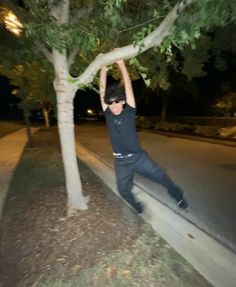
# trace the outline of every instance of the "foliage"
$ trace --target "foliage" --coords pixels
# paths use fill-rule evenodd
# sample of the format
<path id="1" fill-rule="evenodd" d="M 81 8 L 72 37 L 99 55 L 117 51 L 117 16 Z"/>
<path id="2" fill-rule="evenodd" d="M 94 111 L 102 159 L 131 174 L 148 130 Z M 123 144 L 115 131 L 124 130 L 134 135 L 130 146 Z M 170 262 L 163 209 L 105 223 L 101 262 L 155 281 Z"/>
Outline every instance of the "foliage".
<path id="1" fill-rule="evenodd" d="M 34 51 L 33 53 L 34 48 L 31 40 L 28 39 L 23 37 L 17 37 L 13 34 L 5 29 L 1 24 L 0 26 L 0 38 L 1 36 L 0 47 L 1 51 L 0 58 L 0 63 L 6 66 L 9 66 L 13 64 L 22 64 L 27 59 L 34 59 L 38 56 Z"/>
<path id="2" fill-rule="evenodd" d="M 236 113 L 236 92 L 229 92 L 228 94 L 223 96 L 223 97 L 217 99 L 217 100 L 214 106 L 213 106 L 216 113 L 225 116 L 230 116 Z"/>
<path id="3" fill-rule="evenodd" d="M 232 85 L 228 82 L 224 82 L 221 87 L 221 96 L 217 98 L 215 103 L 213 106 L 215 113 L 221 116 L 231 116 L 235 115 L 236 111 L 236 93 L 235 89 L 233 89 Z"/>
<path id="4" fill-rule="evenodd" d="M 44 42 L 48 47 L 53 48 L 61 52 L 65 50 L 70 50 L 77 45 L 83 50 L 92 50 L 96 48 L 99 43 L 99 39 L 97 38 L 95 34 L 91 33 L 88 25 L 84 24 L 85 25 L 78 25 L 74 24 L 68 25 L 64 24 L 59 26 L 54 22 L 52 18 L 49 18 L 49 22 L 46 26 L 43 21 L 42 17 L 38 17 L 36 22 L 30 23 L 25 26 L 27 29 L 27 36 L 35 38 L 35 37 L 39 38 L 44 41 Z"/>
<path id="5" fill-rule="evenodd" d="M 178 68 L 187 78 L 189 80 L 196 77 L 201 77 L 206 75 L 206 71 L 204 69 L 204 65 L 208 62 L 210 57 L 211 41 L 210 37 L 203 36 L 198 39 L 198 42 L 193 44 L 189 45 L 182 49 L 181 54 L 182 60 L 179 64 Z"/>
<path id="6" fill-rule="evenodd" d="M 53 92 L 52 81 L 52 75 L 41 67 L 35 62 L 31 63 L 26 63 L 23 65 L 16 65 L 11 68 L 4 66 L 0 66 L 0 72 L 10 79 L 11 84 L 16 87 L 14 93 L 21 98 L 20 106 L 23 110 L 28 111 L 39 108 L 43 108 L 49 111 L 52 109 L 55 104 L 55 96 Z"/>
<path id="7" fill-rule="evenodd" d="M 155 128 L 156 130 L 169 131 L 176 132 L 191 131 L 193 128 L 188 124 L 184 124 L 173 122 L 158 122 L 155 124 Z"/>
<path id="8" fill-rule="evenodd" d="M 223 138 L 231 138 L 236 139 L 236 126 L 231 127 L 221 128 L 219 132 L 219 136 Z"/>
<path id="9" fill-rule="evenodd" d="M 32 39 L 39 39 L 51 52 L 54 48 L 63 53 L 69 54 L 75 50 L 78 50 L 72 70 L 72 74 L 76 73 L 79 74 L 95 57 L 100 52 L 105 53 L 118 46 L 123 46 L 128 44 L 132 41 L 135 47 L 137 45 L 142 53 L 143 39 L 158 27 L 162 21 L 178 1 L 174 0 L 152 1 L 115 0 L 97 1 L 93 0 L 87 1 L 82 0 L 78 1 L 71 1 L 69 9 L 70 14 L 68 20 L 61 21 L 59 10 L 60 6 L 64 5 L 64 1 L 51 1 L 49 6 L 46 0 L 26 0 L 21 10 L 24 14 L 24 28 L 27 36 Z M 217 4 L 214 0 L 200 0 L 194 2 L 188 7 L 184 13 L 180 13 L 171 31 L 171 34 L 160 44 L 160 49 L 156 49 L 157 57 L 156 63 L 162 57 L 157 54 L 163 53 L 167 56 L 163 58 L 162 64 L 171 60 L 176 54 L 176 50 L 184 50 L 186 45 L 194 49 L 191 56 L 190 49 L 183 51 L 182 56 L 188 59 L 193 59 L 193 55 L 197 64 L 191 66 L 189 60 L 184 64 L 183 72 L 189 76 L 187 77 L 201 75 L 200 71 L 202 67 L 202 59 L 209 57 L 203 53 L 198 54 L 199 49 L 202 50 L 201 45 L 196 48 L 196 44 L 200 37 L 204 31 L 210 31 L 217 26 L 222 26 L 235 21 L 236 17 L 236 9 L 231 0 L 217 0 Z M 158 81 L 164 90 L 170 87 L 168 76 L 168 67 L 163 67 L 156 80 L 153 75 L 153 88 Z M 145 78 L 146 84 L 151 84 L 151 77 L 149 75 Z M 199 66 L 198 72 L 189 72 L 190 67 L 195 68 Z M 196 55 L 201 56 L 201 59 L 196 59 Z M 156 69 L 151 69 L 150 74 Z M 141 72 L 141 77 L 146 73 Z M 146 61 L 150 65 L 150 61 Z"/>
<path id="10" fill-rule="evenodd" d="M 230 23 L 235 22 L 236 18 L 236 12 L 235 1 L 227 0 L 219 0 L 215 1 L 207 0 L 202 0 L 200 1 L 196 1 L 194 5 L 190 5 L 186 10 L 186 13 L 182 13 L 178 18 L 175 25 L 173 33 L 165 40 L 161 46 L 161 49 L 168 52 L 169 45 L 173 45 L 181 49 L 187 45 L 192 43 L 196 43 L 196 40 L 199 39 L 203 32 L 209 32 L 216 27 L 224 26 Z"/>
<path id="11" fill-rule="evenodd" d="M 144 66 L 141 65 L 137 58 L 132 58 L 134 59 L 129 60 L 129 64 L 135 68 L 136 69 L 143 80 L 147 87 L 149 87 L 151 82 L 151 81 L 150 77 L 149 79 L 147 74 L 148 72 L 148 68 Z"/>
<path id="12" fill-rule="evenodd" d="M 158 131 L 172 132 L 177 133 L 191 135 L 197 135 L 207 137 L 220 138 L 218 137 L 225 138 L 236 138 L 236 128 L 235 126 L 231 127 L 226 127 L 222 128 L 221 126 L 213 125 L 194 125 L 175 122 L 159 122 L 159 121 L 155 123 L 153 119 L 152 121 L 146 117 L 138 117 L 137 122 L 138 127 L 144 129 L 149 129 L 154 127 L 155 130 Z"/>
<path id="13" fill-rule="evenodd" d="M 20 107 L 26 111 L 39 108 L 45 108 L 50 111 L 55 104 L 55 95 L 53 91 L 52 80 L 53 82 L 53 75 L 51 67 L 38 51 L 34 49 L 33 42 L 22 35 L 21 37 L 17 37 L 8 31 L 0 27 L 0 33 L 4 40 L 0 42 L 0 48 L 2 52 L 0 56 L 0 73 L 9 78 L 12 85 L 16 87 L 15 94 L 21 98 Z M 3 10 L 3 14 L 5 14 L 6 10 Z"/>
<path id="14" fill-rule="evenodd" d="M 196 125 L 194 129 L 194 133 L 202 136 L 213 137 L 217 137 L 219 134 L 220 127 L 218 126 L 209 126 L 205 125 L 205 126 Z"/>
<path id="15" fill-rule="evenodd" d="M 146 129 L 153 128 L 154 126 L 153 122 L 151 120 L 144 116 L 138 116 L 136 120 L 136 124 L 137 128 L 141 128 Z"/>
<path id="16" fill-rule="evenodd" d="M 105 33 L 102 37 L 100 43 L 111 43 L 110 49 L 120 46 L 129 44 L 131 39 L 134 44 L 139 46 L 141 51 L 143 37 L 147 36 L 153 29 L 159 25 L 161 20 L 163 19 L 163 14 L 161 17 L 162 10 L 164 15 L 169 10 L 171 6 L 166 5 L 158 1 L 150 0 L 152 1 L 118 1 L 120 6 L 119 6 L 118 10 L 114 0 L 105 1 L 105 10 L 108 3 L 110 5 L 108 17 L 105 17 L 105 21 L 107 21 L 107 25 L 104 21 L 103 28 Z M 168 0 L 163 2 L 169 2 Z"/>
<path id="17" fill-rule="evenodd" d="M 105 1 L 104 10 L 104 18 L 110 22 L 112 27 L 114 28 L 120 26 L 122 27 L 123 23 L 122 18 L 124 4 L 128 1 L 124 0 L 118 0 L 112 1 L 114 0 L 107 0 L 109 1 Z"/>
<path id="18" fill-rule="evenodd" d="M 166 60 L 166 56 L 163 54 L 161 54 L 159 49 L 154 49 L 156 50 L 150 50 L 139 56 L 140 62 L 143 63 L 138 66 L 137 65 L 137 69 L 143 71 L 141 75 L 146 85 L 150 87 L 150 88 L 154 90 L 156 89 L 160 89 L 165 91 L 169 89 L 171 85 L 170 80 L 170 69 L 171 69 L 170 65 Z M 141 68 L 138 67 L 140 66 Z"/>
<path id="19" fill-rule="evenodd" d="M 172 122 L 160 121 L 151 117 L 139 116 L 136 121 L 137 123 L 137 127 L 143 129 L 153 129 L 157 131 L 171 132 L 190 135 L 197 135 L 206 137 L 223 138 L 236 138 L 236 128 L 235 126 L 231 127 L 226 127 L 222 128 L 221 126 L 217 125 L 209 125 L 189 124 L 176 122 Z"/>
<path id="20" fill-rule="evenodd" d="M 235 34 L 235 30 L 232 29 L 232 37 L 227 37 L 225 33 L 219 28 L 218 29 L 218 33 L 213 33 L 216 28 L 232 23 L 234 23 L 236 19 L 236 12 L 235 5 L 230 0 L 225 2 L 225 1 L 220 0 L 216 2 L 214 1 L 198 1 L 193 5 L 186 9 L 187 11 L 179 16 L 176 22 L 171 35 L 164 40 L 159 47 L 159 49 L 155 48 L 152 50 L 156 51 L 156 62 L 160 63 L 155 65 L 161 67 L 159 73 L 154 72 L 158 69 L 153 67 L 155 64 L 154 57 L 147 61 L 147 65 L 150 71 L 152 77 L 151 82 L 151 87 L 159 87 L 164 90 L 170 89 L 171 84 L 169 78 L 169 74 L 172 68 L 182 73 L 190 80 L 196 77 L 201 77 L 205 75 L 204 65 L 212 58 L 212 54 L 215 58 L 215 64 L 218 69 L 221 70 L 225 68 L 225 61 L 219 57 L 222 50 L 227 49 L 234 44 L 227 45 L 227 43 Z M 160 56 L 157 54 L 165 54 L 164 61 L 160 61 Z M 221 39 L 224 37 L 228 39 L 226 41 L 216 40 Z"/>

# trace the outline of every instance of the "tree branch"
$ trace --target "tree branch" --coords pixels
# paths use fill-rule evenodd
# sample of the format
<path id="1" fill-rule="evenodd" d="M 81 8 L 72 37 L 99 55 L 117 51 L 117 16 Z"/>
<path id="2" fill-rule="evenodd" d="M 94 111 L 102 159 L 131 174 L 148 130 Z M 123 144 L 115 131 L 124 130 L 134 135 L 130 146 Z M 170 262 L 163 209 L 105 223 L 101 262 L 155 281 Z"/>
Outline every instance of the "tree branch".
<path id="1" fill-rule="evenodd" d="M 53 63 L 53 59 L 52 55 L 48 49 L 38 40 L 34 40 L 34 43 L 37 48 L 43 53 L 48 60 L 49 62 Z"/>
<path id="2" fill-rule="evenodd" d="M 81 47 L 76 47 L 69 56 L 68 59 L 68 69 L 69 71 L 72 64 L 73 64 L 76 56 L 80 48 Z"/>
<path id="3" fill-rule="evenodd" d="M 51 14 L 57 21 L 59 25 L 63 24 L 67 24 L 69 21 L 69 10 L 70 0 L 63 0 L 57 5 L 53 4 L 53 0 L 48 0 L 48 5 L 50 9 L 51 13 Z"/>
<path id="4" fill-rule="evenodd" d="M 61 15 L 61 21 L 60 23 L 64 24 L 68 24 L 69 22 L 69 14 L 70 0 L 63 0 Z"/>
<path id="5" fill-rule="evenodd" d="M 139 27 L 143 26 L 147 24 L 160 18 L 164 18 L 164 16 L 158 16 L 160 17 L 155 17 L 148 20 L 144 22 L 128 28 L 124 29 L 120 31 L 119 32 L 117 38 L 116 36 L 115 45 L 115 47 L 118 41 L 118 39 L 121 33 L 129 31 L 133 29 L 135 29 Z"/>
<path id="6" fill-rule="evenodd" d="M 140 53 L 140 51 L 139 47 L 135 47 L 131 44 L 114 50 L 105 54 L 98 55 L 95 59 L 77 79 L 75 83 L 75 89 L 79 88 L 80 85 L 86 85 L 92 82 L 93 79 L 97 72 L 101 67 L 109 65 L 115 62 L 120 59 L 128 59 L 137 56 L 137 54 L 142 53 L 152 47 L 160 45 L 166 36 L 170 35 L 175 21 L 183 11 L 187 7 L 198 0 L 182 0 L 180 3 L 176 4 L 157 28 L 151 33 L 143 39 L 143 47 Z"/>
<path id="7" fill-rule="evenodd" d="M 182 13 L 183 10 L 188 6 L 192 4 L 192 3 L 198 1 L 196 0 L 182 0 L 179 4 L 178 6 L 177 13 L 178 14 Z"/>

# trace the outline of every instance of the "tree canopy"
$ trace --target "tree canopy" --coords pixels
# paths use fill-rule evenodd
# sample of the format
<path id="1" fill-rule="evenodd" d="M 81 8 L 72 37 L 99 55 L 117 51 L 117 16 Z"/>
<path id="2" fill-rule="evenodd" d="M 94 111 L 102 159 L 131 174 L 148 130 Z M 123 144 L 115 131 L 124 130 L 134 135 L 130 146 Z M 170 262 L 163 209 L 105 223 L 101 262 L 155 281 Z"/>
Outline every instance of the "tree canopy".
<path id="1" fill-rule="evenodd" d="M 96 58 L 99 53 L 107 53 L 118 47 L 127 48 L 119 51 L 120 56 L 125 53 L 127 57 L 133 57 L 153 46 L 156 47 L 156 53 L 164 53 L 171 58 L 176 48 L 181 49 L 188 59 L 184 65 L 185 72 L 190 75 L 190 68 L 193 54 L 198 53 L 198 64 L 195 56 L 195 64 L 201 66 L 201 58 L 207 56 L 199 53 L 196 44 L 202 34 L 215 28 L 234 22 L 236 18 L 236 1 L 228 0 L 185 0 L 180 2 L 175 0 L 151 1 L 139 1 L 115 0 L 99 1 L 91 0 L 87 1 L 41 0 L 33 1 L 29 0 L 21 1 L 15 1 L 3 0 L 7 7 L 13 10 L 23 23 L 25 34 L 52 63 L 52 50 L 54 49 L 67 54 L 71 75 L 76 77 L 88 69 L 89 64 Z M 87 84 L 93 81 L 95 73 L 91 76 L 80 79 Z M 192 50 L 183 51 L 187 44 L 192 46 Z M 107 54 L 104 64 L 109 64 L 110 60 Z M 135 50 L 130 49 L 131 42 L 133 47 L 139 47 Z M 162 74 L 163 79 L 167 74 L 163 69 Z M 2 9 L 3 16 L 7 10 Z M 156 62 L 161 58 L 157 55 Z"/>

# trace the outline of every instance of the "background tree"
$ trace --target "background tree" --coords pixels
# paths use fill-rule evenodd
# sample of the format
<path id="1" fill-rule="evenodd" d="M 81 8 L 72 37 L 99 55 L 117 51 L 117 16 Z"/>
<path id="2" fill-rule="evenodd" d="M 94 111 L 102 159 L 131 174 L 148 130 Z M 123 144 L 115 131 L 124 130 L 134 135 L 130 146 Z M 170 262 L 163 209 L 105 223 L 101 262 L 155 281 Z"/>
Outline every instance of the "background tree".
<path id="1" fill-rule="evenodd" d="M 24 65 L 16 65 L 12 67 L 9 65 L 0 65 L 0 73 L 5 76 L 10 80 L 10 84 L 16 87 L 17 93 L 15 95 L 21 98 L 20 107 L 24 112 L 24 115 L 28 123 L 29 119 L 28 118 L 31 114 L 31 110 L 41 109 L 44 116 L 45 124 L 46 127 L 50 127 L 49 112 L 53 110 L 55 106 L 55 97 L 52 82 L 52 73 L 39 66 L 37 62 L 29 63 L 25 62 Z"/>
<path id="2" fill-rule="evenodd" d="M 52 83 L 53 79 L 53 74 L 51 69 L 44 67 L 40 66 L 35 62 L 27 65 L 24 70 L 24 77 L 29 79 L 28 95 L 23 100 L 24 102 L 33 103 L 36 109 L 40 108 L 44 117 L 45 125 L 47 128 L 50 127 L 50 122 L 49 113 L 55 109 L 56 105 L 56 99 L 55 94 Z"/>
<path id="3" fill-rule="evenodd" d="M 27 35 L 32 38 L 36 46 L 42 51 L 54 68 L 54 86 L 57 98 L 58 124 L 62 150 L 62 154 L 65 170 L 69 210 L 82 209 L 87 209 L 86 201 L 83 196 L 76 158 L 74 135 L 73 112 L 73 100 L 76 90 L 92 83 L 99 69 L 103 66 L 112 64 L 121 58 L 125 59 L 132 58 L 153 47 L 161 45 L 161 50 L 171 55 L 171 44 L 180 47 L 199 37 L 202 29 L 215 25 L 222 25 L 230 19 L 235 20 L 236 5 L 229 0 L 220 0 L 216 1 L 210 0 L 184 0 L 180 2 L 172 0 L 156 1 L 134 1 L 116 0 L 98 1 L 40 0 L 34 1 L 30 0 L 20 1 L 22 5 L 18 6 L 15 1 L 4 0 L 10 10 L 11 8 L 22 22 Z M 114 50 L 117 46 L 122 48 Z"/>
<path id="4" fill-rule="evenodd" d="M 47 74 L 50 75 L 50 70 L 46 61 L 38 54 L 33 51 L 34 49 L 30 40 L 25 38 L 17 37 L 19 31 L 13 35 L 2 26 L 4 25 L 0 25 L 0 36 L 3 41 L 0 41 L 0 47 L 1 51 L 0 58 L 0 73 L 8 78 L 11 84 L 16 87 L 13 93 L 21 99 L 20 108 L 22 109 L 27 131 L 28 139 L 28 144 L 31 148 L 33 145 L 30 123 L 31 110 L 39 108 L 39 101 L 47 103 L 49 101 L 52 106 L 52 86 L 50 76 L 45 77 L 44 83 L 35 81 L 39 74 L 47 70 Z M 3 9 L 0 14 L 0 19 L 4 20 L 4 15 L 9 15 L 9 10 Z M 51 85 L 51 93 L 45 96 L 45 89 L 49 89 L 49 85 Z M 10 17 L 11 18 L 13 14 L 11 12 Z M 15 21 L 14 16 L 12 21 Z M 40 61 L 40 65 L 37 61 Z M 38 92 L 40 88 L 41 92 Z"/>
<path id="5" fill-rule="evenodd" d="M 28 141 L 28 143 L 29 147 L 33 147 L 33 144 L 32 135 L 29 116 L 30 116 L 30 110 L 34 109 L 35 107 L 35 102 L 27 100 L 28 96 L 28 91 L 29 85 L 28 87 L 29 79 L 28 81 L 23 77 L 24 67 L 20 65 L 17 65 L 12 68 L 9 68 L 9 66 L 6 66 L 0 65 L 0 73 L 5 76 L 10 80 L 10 84 L 11 84 L 16 87 L 15 88 L 12 93 L 22 99 L 19 105 L 19 107 L 22 109 L 27 131 Z"/>

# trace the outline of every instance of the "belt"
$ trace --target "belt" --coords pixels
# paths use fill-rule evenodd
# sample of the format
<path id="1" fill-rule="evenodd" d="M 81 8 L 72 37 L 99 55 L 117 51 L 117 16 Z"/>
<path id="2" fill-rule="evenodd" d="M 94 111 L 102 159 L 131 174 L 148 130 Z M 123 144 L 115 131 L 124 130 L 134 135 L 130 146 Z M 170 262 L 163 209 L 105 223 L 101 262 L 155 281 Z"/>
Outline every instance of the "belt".
<path id="1" fill-rule="evenodd" d="M 123 159 L 132 157 L 134 154 L 135 153 L 132 153 L 124 155 L 120 153 L 113 153 L 114 157 L 118 159 Z"/>

